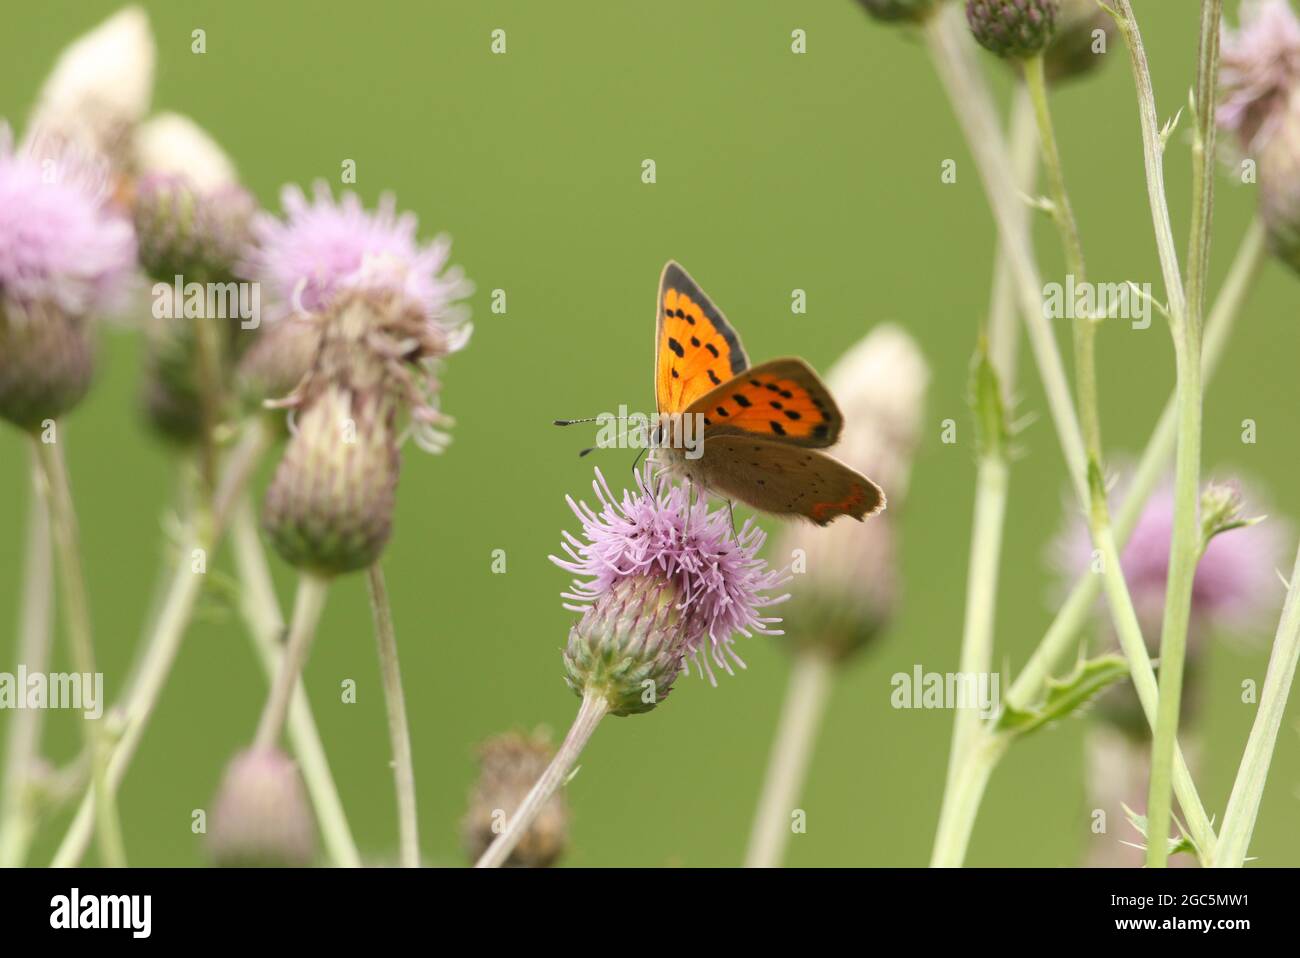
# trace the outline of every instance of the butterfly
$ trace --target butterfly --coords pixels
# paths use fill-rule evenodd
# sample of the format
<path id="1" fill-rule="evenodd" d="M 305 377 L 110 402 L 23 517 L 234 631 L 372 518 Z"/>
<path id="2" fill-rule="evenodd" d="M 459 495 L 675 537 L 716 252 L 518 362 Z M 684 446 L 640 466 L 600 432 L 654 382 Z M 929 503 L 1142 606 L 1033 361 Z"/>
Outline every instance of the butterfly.
<path id="1" fill-rule="evenodd" d="M 842 515 L 861 520 L 885 509 L 885 494 L 874 482 L 819 449 L 833 445 L 840 436 L 844 418 L 826 386 L 809 365 L 799 358 L 781 358 L 751 368 L 736 331 L 680 264 L 670 260 L 662 271 L 656 305 L 655 397 L 661 422 L 680 423 L 684 419 L 703 424 L 698 456 L 689 456 L 687 444 L 672 439 L 688 437 L 690 426 L 662 427 L 656 455 L 670 474 L 686 479 L 707 492 L 744 503 L 757 510 L 780 516 L 801 516 L 823 526 Z"/>

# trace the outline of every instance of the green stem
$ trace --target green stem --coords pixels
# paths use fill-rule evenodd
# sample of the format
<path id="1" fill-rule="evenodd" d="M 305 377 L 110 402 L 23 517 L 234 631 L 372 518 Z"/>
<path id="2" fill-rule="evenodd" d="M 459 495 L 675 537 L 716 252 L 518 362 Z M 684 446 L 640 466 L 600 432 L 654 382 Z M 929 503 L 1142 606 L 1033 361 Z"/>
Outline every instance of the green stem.
<path id="1" fill-rule="evenodd" d="M 1198 68 L 1197 113 L 1193 159 L 1194 197 L 1188 275 L 1195 277 L 1189 288 L 1196 298 L 1190 305 L 1183 288 L 1163 180 L 1163 139 L 1157 124 L 1154 94 L 1144 45 L 1129 0 L 1117 0 L 1117 23 L 1128 44 L 1138 98 L 1150 206 L 1169 305 L 1170 326 L 1174 341 L 1177 377 L 1177 444 L 1174 487 L 1175 509 L 1160 647 L 1159 705 L 1154 737 L 1148 808 L 1147 867 L 1164 867 L 1168 854 L 1167 840 L 1171 821 L 1171 789 L 1193 582 L 1201 548 L 1198 514 L 1202 425 L 1201 344 L 1200 315 L 1212 217 L 1215 83 L 1217 75 L 1220 0 L 1203 0 Z"/>
<path id="2" fill-rule="evenodd" d="M 309 793 L 330 859 L 339 867 L 361 867 L 361 861 L 303 685 L 300 679 L 294 690 L 288 713 L 288 736 Z M 260 539 L 251 502 L 246 494 L 241 499 L 233 517 L 231 539 L 241 587 L 241 610 L 268 681 L 273 680 L 282 659 L 281 644 L 285 627 Z"/>
<path id="3" fill-rule="evenodd" d="M 589 690 L 584 696 L 579 711 L 563 743 L 544 772 L 509 819 L 506 826 L 476 863 L 475 868 L 494 868 L 504 866 L 512 852 L 552 795 L 569 780 L 579 757 L 603 717 L 608 714 L 609 706 L 603 695 Z"/>
<path id="4" fill-rule="evenodd" d="M 375 562 L 368 571 L 368 583 L 384 691 L 390 739 L 393 756 L 392 763 L 398 807 L 401 860 L 404 868 L 420 868 L 416 790 L 409 727 L 401 678 L 397 644 L 390 603 L 381 566 Z"/>
<path id="5" fill-rule="evenodd" d="M 33 437 L 33 447 L 43 475 L 57 559 L 56 565 L 65 615 L 65 625 L 69 639 L 75 668 L 87 678 L 97 673 L 87 597 L 81 564 L 77 522 L 65 463 L 60 445 L 56 442 L 47 443 L 38 437 Z M 103 716 L 85 721 L 86 746 L 91 758 L 91 775 L 96 837 L 102 864 L 108 867 L 126 867 L 126 854 L 114 795 L 107 783 L 107 767 L 112 745 Z"/>
<path id="6" fill-rule="evenodd" d="M 121 733 L 113 749 L 107 771 L 107 787 L 115 795 L 134 756 L 173 665 L 202 586 L 203 576 L 192 571 L 190 556 L 195 548 L 210 553 L 218 544 L 235 501 L 241 495 L 256 463 L 272 437 L 263 420 L 255 419 L 224 463 L 208 521 L 197 523 L 189 547 L 182 551 L 162 606 L 144 648 L 143 658 L 127 699 L 111 713 L 119 717 Z M 72 867 L 79 863 L 91 838 L 94 809 L 93 793 L 85 795 L 51 863 L 52 867 Z"/>
<path id="7" fill-rule="evenodd" d="M 930 863 L 931 867 L 961 867 L 966 855 L 974 823 L 991 773 L 1004 754 L 1011 741 L 1006 735 L 991 732 L 987 727 L 979 727 L 960 765 L 951 777 L 950 786 L 945 795 Z"/>
<path id="8" fill-rule="evenodd" d="M 3 790 L 0 794 L 0 868 L 21 866 L 25 861 L 36 826 L 36 805 L 32 792 L 32 774 L 39 756 L 41 725 L 45 712 L 42 708 L 18 710 L 10 719 L 6 741 Z M 41 673 L 47 670 L 51 647 L 52 567 L 49 514 L 40 491 L 39 465 L 33 459 L 31 495 L 23 569 L 24 581 L 16 662 L 26 666 L 29 673 Z"/>
<path id="9" fill-rule="evenodd" d="M 1010 409 L 1016 391 L 1020 321 L 1017 305 L 1016 276 L 1010 264 L 1005 245 L 999 240 L 996 248 L 987 327 L 989 358 L 998 375 L 1002 388 L 1004 404 Z M 1033 103 L 1023 83 L 1016 86 L 1011 103 L 1008 135 L 1011 172 L 1015 184 L 1022 193 L 1029 195 L 1034 192 L 1037 178 L 1039 153 Z M 1019 209 L 1019 230 L 1028 230 L 1029 206 L 1023 203 Z"/>
<path id="10" fill-rule="evenodd" d="M 286 646 L 260 719 L 254 741 L 254 749 L 277 748 L 283 730 L 293 693 L 297 686 L 321 617 L 328 592 L 328 581 L 306 572 L 301 572 Z"/>
<path id="11" fill-rule="evenodd" d="M 1005 458 L 997 453 L 982 455 L 978 466 L 973 526 L 968 566 L 965 612 L 959 670 L 962 675 L 988 674 L 992 668 L 998 578 L 1009 483 L 1009 470 Z M 972 703 L 969 708 L 956 708 L 944 798 L 940 821 L 948 820 L 947 804 L 958 801 L 958 778 L 983 724 L 976 706 Z M 936 842 L 935 857 L 940 854 Z"/>
<path id="12" fill-rule="evenodd" d="M 1100 577 L 1085 572 L 1076 583 L 1042 639 L 1009 688 L 1005 698 L 1009 707 L 1025 709 L 1041 696 L 1047 678 L 1057 663 L 1069 652 L 1084 621 L 1091 615 L 1094 603 L 1101 590 Z M 1234 324 L 1268 254 L 1264 229 L 1257 219 L 1247 230 L 1207 322 L 1203 356 L 1204 379 L 1211 379 L 1224 352 Z M 1127 488 L 1126 496 L 1113 523 L 1114 535 L 1120 547 L 1126 543 L 1156 485 L 1164 475 L 1175 445 L 1177 409 L 1176 397 L 1171 397 L 1148 441 Z"/>
<path id="13" fill-rule="evenodd" d="M 829 697 L 833 675 L 833 665 L 827 657 L 813 652 L 797 653 L 792 664 L 790 679 L 745 857 L 745 868 L 780 867 L 790 833 L 790 818 L 806 780 L 807 771 Z"/>
<path id="14" fill-rule="evenodd" d="M 1017 230 L 1012 210 L 1016 200 L 1005 173 L 1006 153 L 987 85 L 971 56 L 969 39 L 955 9 L 939 9 L 924 25 L 933 60 L 964 131 L 1018 281 L 1022 308 L 1052 415 L 1079 501 L 1090 515 L 1096 516 L 1089 461 L 1055 340 L 1041 310 L 1041 290 L 1025 230 Z M 1125 585 L 1121 592 L 1108 592 L 1113 620 L 1121 628 L 1132 614 L 1132 604 Z M 1189 818 L 1208 821 L 1190 780 L 1181 782 L 1180 799 L 1189 810 Z M 1103 562 L 1118 567 L 1118 554 L 1106 554 L 1106 543 L 1112 538 L 1094 536 L 1094 543 L 1103 551 Z"/>
<path id="15" fill-rule="evenodd" d="M 1298 552 L 1286 599 L 1271 653 L 1257 712 L 1228 802 L 1217 849 L 1212 861 L 1216 867 L 1242 867 L 1248 852 L 1278 734 L 1300 656 L 1300 552 Z"/>

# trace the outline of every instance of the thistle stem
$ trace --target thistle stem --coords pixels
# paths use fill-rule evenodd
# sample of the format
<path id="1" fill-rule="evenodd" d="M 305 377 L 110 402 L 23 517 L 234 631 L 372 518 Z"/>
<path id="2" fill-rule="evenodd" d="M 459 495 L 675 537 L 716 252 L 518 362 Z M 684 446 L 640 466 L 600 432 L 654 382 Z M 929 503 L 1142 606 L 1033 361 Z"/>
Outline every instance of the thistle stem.
<path id="1" fill-rule="evenodd" d="M 211 551 L 219 542 L 235 500 L 241 494 L 253 469 L 272 437 L 261 419 L 253 421 L 224 464 L 208 522 L 196 523 L 189 549 L 183 551 L 148 640 L 144 643 L 144 654 L 128 699 L 111 713 L 120 718 L 121 733 L 113 749 L 107 772 L 109 790 L 116 793 L 134 756 L 173 665 L 202 586 L 203 576 L 193 571 L 188 558 L 194 550 Z M 52 867 L 76 866 L 84 855 L 93 830 L 94 794 L 85 795 L 51 863 Z"/>
<path id="2" fill-rule="evenodd" d="M 780 867 L 791 831 L 790 818 L 804 785 L 808 767 L 829 698 L 833 674 L 833 664 L 828 658 L 815 652 L 799 652 L 794 658 L 788 687 L 770 757 L 745 859 L 746 868 Z"/>
<path id="3" fill-rule="evenodd" d="M 1041 310 L 1041 288 L 1025 228 L 1018 228 L 1013 211 L 1016 200 L 1006 172 L 1006 152 L 987 85 L 971 55 L 969 39 L 957 19 L 960 15 L 957 10 L 940 8 L 923 24 L 933 59 L 966 137 L 1017 280 L 1023 314 L 1059 439 L 1080 502 L 1096 520 L 1093 474 L 1055 340 Z M 1122 592 L 1107 591 L 1116 628 L 1124 628 L 1133 616 L 1131 599 L 1121 577 Z M 1209 825 L 1199 799 L 1189 780 L 1181 782 L 1180 798 L 1190 819 Z M 1094 545 L 1103 551 L 1103 563 L 1119 568 L 1119 554 L 1106 554 L 1105 546 L 1112 538 L 1094 535 Z M 1144 646 L 1137 650 L 1150 666 Z M 1208 843 L 1200 848 L 1203 855 L 1209 852 Z M 974 825 L 973 814 L 964 826 Z"/>
<path id="4" fill-rule="evenodd" d="M 290 703 L 304 667 L 324 606 L 328 591 L 328 581 L 309 573 L 300 573 L 288 639 L 259 722 L 254 741 L 254 749 L 276 748 L 282 734 Z"/>
<path id="5" fill-rule="evenodd" d="M 34 436 L 32 442 L 44 482 L 57 562 L 56 567 L 74 667 L 86 677 L 96 674 L 96 666 L 88 603 L 81 563 L 77 522 L 62 447 L 56 442 L 47 443 Z M 91 776 L 96 838 L 102 864 L 107 867 L 126 867 L 126 854 L 114 795 L 107 783 L 107 764 L 112 745 L 102 716 L 85 721 L 86 746 L 91 758 Z"/>
<path id="6" fill-rule="evenodd" d="M 1165 867 L 1168 855 L 1167 841 L 1171 819 L 1171 781 L 1181 697 L 1193 582 L 1202 544 L 1198 521 L 1202 412 L 1200 314 L 1212 214 L 1215 92 L 1221 0 L 1203 0 L 1196 94 L 1197 117 L 1193 156 L 1194 195 L 1189 260 L 1190 291 L 1198 300 L 1190 305 L 1184 294 L 1163 180 L 1163 136 L 1157 124 L 1154 94 L 1142 38 L 1129 0 L 1117 0 L 1117 23 L 1128 45 L 1137 92 L 1150 206 L 1169 305 L 1170 326 L 1174 342 L 1177 379 L 1177 443 L 1174 488 L 1175 508 L 1160 646 L 1159 706 L 1154 736 L 1148 807 L 1147 867 Z"/>
<path id="7" fill-rule="evenodd" d="M 1257 712 L 1230 795 L 1221 830 L 1219 843 L 1211 863 L 1217 867 L 1242 867 L 1248 852 L 1278 734 L 1300 656 L 1300 551 L 1298 554 L 1271 653 Z"/>
<path id="8" fill-rule="evenodd" d="M 1016 677 L 1006 695 L 1007 706 L 1019 709 L 1026 708 L 1041 694 L 1050 671 L 1067 653 L 1101 590 L 1101 578 L 1087 571 L 1078 580 L 1044 636 Z M 1240 311 L 1268 256 L 1264 230 L 1260 221 L 1254 221 L 1245 234 L 1207 322 L 1203 355 L 1204 379 L 1209 380 L 1216 370 Z M 1114 534 L 1120 548 L 1128 540 L 1150 496 L 1166 469 L 1175 445 L 1177 408 L 1176 397 L 1171 397 L 1144 449 L 1113 523 Z"/>
<path id="9" fill-rule="evenodd" d="M 368 571 L 368 583 L 384 690 L 390 739 L 393 755 L 392 763 L 398 807 L 401 859 L 404 868 L 420 868 L 417 804 L 410 735 L 400 671 L 397 644 L 390 603 L 381 566 L 376 562 Z"/>
<path id="10" fill-rule="evenodd" d="M 295 686 L 288 713 L 288 736 L 311 799 L 329 857 L 337 867 L 360 868 L 361 861 L 303 685 L 300 679 Z M 241 610 L 268 681 L 274 680 L 282 657 L 281 646 L 285 626 L 262 547 L 251 502 L 245 494 L 241 499 L 233 517 L 231 533 L 233 550 L 241 587 Z"/>
<path id="11" fill-rule="evenodd" d="M 49 513 L 40 493 L 38 467 L 33 459 L 31 497 L 23 569 L 24 580 L 16 661 L 33 673 L 43 673 L 48 667 L 52 634 L 51 617 L 53 587 Z M 6 741 L 3 789 L 0 793 L 0 868 L 19 867 L 24 863 L 36 825 L 32 789 L 32 774 L 39 755 L 41 725 L 45 709 L 21 709 L 10 718 Z"/>
<path id="12" fill-rule="evenodd" d="M 552 795 L 569 780 L 579 756 L 589 741 L 597 726 L 609 710 L 608 702 L 600 693 L 588 691 L 584 696 L 575 720 L 555 756 L 496 838 L 476 863 L 475 868 L 502 867 Z"/>

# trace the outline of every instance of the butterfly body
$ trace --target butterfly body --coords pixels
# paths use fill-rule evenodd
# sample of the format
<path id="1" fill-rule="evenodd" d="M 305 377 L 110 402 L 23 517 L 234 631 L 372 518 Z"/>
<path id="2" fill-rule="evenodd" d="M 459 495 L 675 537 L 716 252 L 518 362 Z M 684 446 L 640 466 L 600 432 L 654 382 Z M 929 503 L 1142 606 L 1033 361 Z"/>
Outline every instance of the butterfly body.
<path id="1" fill-rule="evenodd" d="M 656 457 L 671 475 L 686 479 L 701 489 L 775 515 L 801 516 L 824 526 L 843 514 L 861 520 L 884 509 L 885 495 L 874 482 L 820 450 L 836 442 L 844 419 L 832 396 L 812 368 L 798 358 L 777 359 L 751 368 L 738 336 L 717 308 L 678 264 L 670 261 L 663 270 L 657 302 L 655 391 L 662 432 Z M 701 438 L 697 445 L 685 442 L 693 433 Z"/>

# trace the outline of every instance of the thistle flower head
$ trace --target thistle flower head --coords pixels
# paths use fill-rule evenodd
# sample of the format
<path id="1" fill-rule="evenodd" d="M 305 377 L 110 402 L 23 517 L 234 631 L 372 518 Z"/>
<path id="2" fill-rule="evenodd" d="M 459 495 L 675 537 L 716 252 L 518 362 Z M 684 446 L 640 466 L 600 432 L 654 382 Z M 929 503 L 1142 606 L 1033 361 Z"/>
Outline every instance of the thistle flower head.
<path id="1" fill-rule="evenodd" d="M 1052 39 L 1059 0 L 966 0 L 966 16 L 973 35 L 982 46 L 1001 57 L 1024 58 L 1041 52 Z"/>
<path id="2" fill-rule="evenodd" d="M 375 211 L 365 209 L 356 193 L 346 192 L 336 201 L 324 181 L 316 181 L 310 201 L 296 185 L 286 186 L 282 193 L 285 220 L 265 214 L 258 217 L 254 227 L 256 243 L 243 267 L 246 274 L 262 280 L 285 312 L 325 313 L 346 293 L 364 292 L 389 302 L 395 312 L 413 314 L 428 326 L 421 337 L 431 352 L 441 356 L 462 348 L 469 338 L 466 309 L 460 302 L 474 290 L 458 267 L 447 268 L 451 240 L 443 235 L 424 245 L 417 242 L 417 218 L 410 212 L 397 213 L 394 195 L 383 194 Z"/>
<path id="3" fill-rule="evenodd" d="M 1190 639 L 1195 649 L 1214 629 L 1244 636 L 1266 626 L 1282 599 L 1274 570 L 1284 558 L 1286 535 L 1284 525 L 1276 520 L 1227 530 L 1211 538 L 1200 561 L 1193 582 Z M 1152 650 L 1159 646 L 1175 508 L 1172 484 L 1165 483 L 1151 497 L 1122 552 L 1121 564 L 1145 638 Z M 1082 518 L 1074 519 L 1053 545 L 1059 567 L 1073 576 L 1086 572 L 1092 561 L 1091 541 Z"/>
<path id="4" fill-rule="evenodd" d="M 27 306 L 44 303 L 75 317 L 119 305 L 133 273 L 136 249 L 132 226 L 108 208 L 107 171 L 103 164 L 86 154 L 41 138 L 15 151 L 8 125 L 0 120 L 0 294 L 6 302 Z"/>
<path id="5" fill-rule="evenodd" d="M 214 803 L 207 848 L 217 865 L 238 867 L 305 867 L 315 858 L 316 838 L 314 819 L 296 766 L 290 758 L 277 748 L 249 749 L 237 755 L 228 765 Z"/>
<path id="6" fill-rule="evenodd" d="M 478 749 L 479 776 L 470 793 L 467 813 L 462 825 L 463 844 L 470 861 L 477 861 L 490 845 L 550 763 L 555 751 L 546 735 L 540 732 L 531 734 L 512 732 L 488 738 Z M 563 790 L 557 790 L 545 803 L 505 863 L 507 867 L 549 867 L 561 857 L 568 843 L 569 811 Z"/>
<path id="7" fill-rule="evenodd" d="M 311 203 L 296 186 L 287 187 L 282 198 L 288 216 L 284 222 L 263 214 L 255 220 L 255 243 L 240 271 L 261 282 L 279 304 L 279 313 L 269 319 L 308 318 L 322 325 L 320 360 L 282 405 L 299 407 L 344 367 L 383 365 L 382 387 L 396 395 L 411 412 L 414 441 L 428 451 L 441 451 L 448 439 L 441 427 L 450 422 L 439 410 L 438 360 L 466 345 L 471 329 L 463 299 L 474 289 L 457 266 L 445 270 L 451 242 L 444 236 L 422 246 L 416 240 L 416 218 L 410 213 L 397 214 L 392 195 L 384 195 L 376 212 L 366 211 L 355 194 L 347 193 L 336 203 L 324 182 L 317 182 Z"/>
<path id="8" fill-rule="evenodd" d="M 565 596 L 567 609 L 585 614 L 575 629 L 581 638 L 601 641 L 600 624 L 614 625 L 635 643 L 656 630 L 655 655 L 667 648 L 677 671 L 690 658 L 714 682 L 711 663 L 732 674 L 732 661 L 744 667 L 732 648 L 735 634 L 783 634 L 772 627 L 781 620 L 764 614 L 764 610 L 788 598 L 769 593 L 790 580 L 786 570 L 774 571 L 757 554 L 767 536 L 749 519 L 733 538 L 728 509 L 710 510 L 704 500 L 689 506 L 686 488 L 666 483 L 655 492 L 656 479 L 649 465 L 636 476 L 637 489 L 616 497 L 598 470 L 593 486 L 600 511 L 569 498 L 568 503 L 582 525 L 582 537 L 565 533 L 563 549 L 568 558 L 550 557 L 559 567 L 578 576 Z M 664 667 L 673 673 L 673 662 Z"/>
<path id="9" fill-rule="evenodd" d="M 1240 26 L 1236 31 L 1224 29 L 1221 41 L 1220 88 L 1221 101 L 1216 114 L 1219 125 L 1235 134 L 1244 152 L 1252 153 L 1264 145 L 1284 120 L 1292 92 L 1300 79 L 1300 23 L 1287 0 L 1247 0 L 1242 4 Z"/>
<path id="10" fill-rule="evenodd" d="M 131 226 L 106 208 L 104 167 L 66 147 L 39 140 L 15 152 L 7 125 L 0 121 L 0 416 L 28 430 L 49 418 L 56 418 L 75 406 L 88 390 L 93 370 L 93 346 L 87 323 L 89 313 L 115 309 L 122 301 L 134 272 L 135 244 Z"/>
<path id="11" fill-rule="evenodd" d="M 39 93 L 27 127 L 85 152 L 104 155 L 118 169 L 128 164 L 132 132 L 147 113 L 152 94 L 156 53 L 148 18 L 141 6 L 126 6 L 64 49 Z"/>

